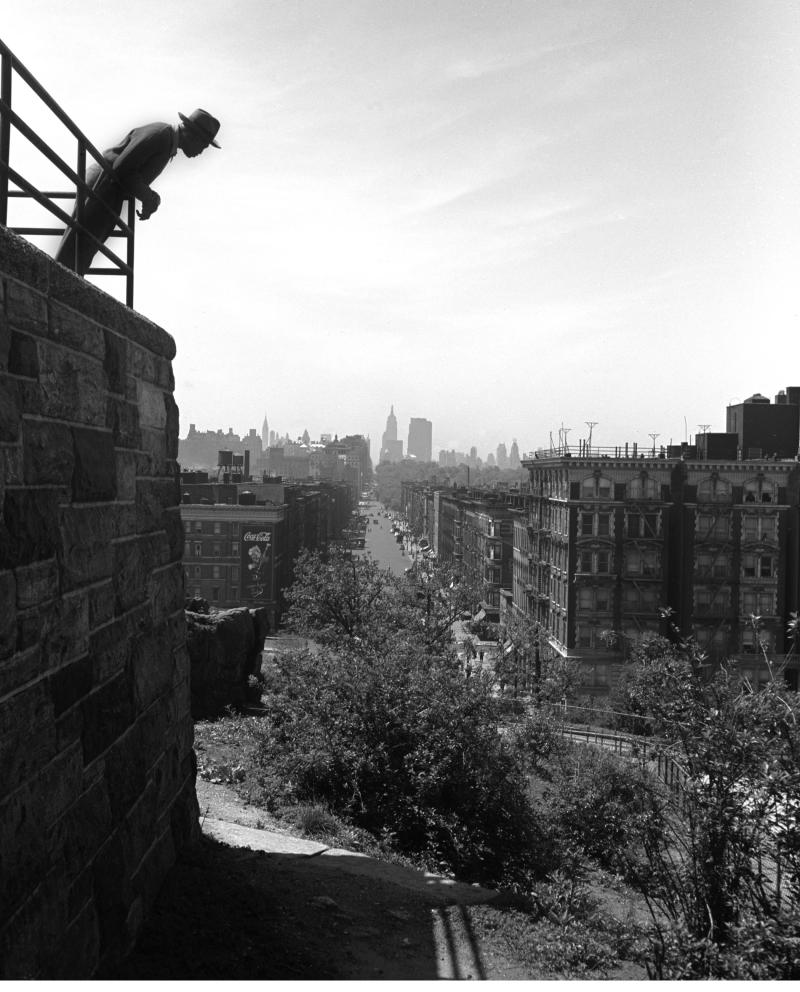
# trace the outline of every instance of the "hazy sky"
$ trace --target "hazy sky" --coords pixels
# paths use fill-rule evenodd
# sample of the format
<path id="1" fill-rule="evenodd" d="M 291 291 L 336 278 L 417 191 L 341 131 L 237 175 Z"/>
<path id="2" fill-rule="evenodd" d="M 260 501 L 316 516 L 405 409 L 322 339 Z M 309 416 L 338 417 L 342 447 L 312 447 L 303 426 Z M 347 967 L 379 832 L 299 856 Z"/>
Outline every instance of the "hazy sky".
<path id="1" fill-rule="evenodd" d="M 210 0 L 2 0 L 0 36 L 101 150 L 135 125 L 204 107 L 221 119 L 220 145 L 191 162 L 180 154 L 154 185 L 164 199 L 159 213 L 137 228 L 135 308 L 162 326 L 178 341 L 175 373 L 182 428 L 260 429 L 264 414 L 281 433 L 369 433 L 375 459 L 391 403 L 405 441 L 410 416 L 432 419 L 434 446 L 486 452 L 517 437 L 522 452 L 547 444 L 563 423 L 575 442 L 593 420 L 595 444 L 681 440 L 702 422 L 722 431 L 727 403 L 799 383 L 800 245 L 800 3 L 794 0 Z"/>

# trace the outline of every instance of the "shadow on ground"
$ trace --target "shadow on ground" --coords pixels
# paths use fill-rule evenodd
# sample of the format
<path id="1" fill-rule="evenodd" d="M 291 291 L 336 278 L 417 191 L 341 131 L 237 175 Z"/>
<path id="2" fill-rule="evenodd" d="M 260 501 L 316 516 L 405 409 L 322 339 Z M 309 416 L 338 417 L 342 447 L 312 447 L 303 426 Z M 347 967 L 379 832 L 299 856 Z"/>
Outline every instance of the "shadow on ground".
<path id="1" fill-rule="evenodd" d="M 454 905 L 446 888 L 432 881 L 426 889 L 418 891 L 362 874 L 363 859 L 345 854 L 329 857 L 265 852 L 231 847 L 205 836 L 201 843 L 183 856 L 167 879 L 133 954 L 117 970 L 97 976 L 106 979 L 375 979 L 487 978 L 485 965 L 465 905 Z"/>

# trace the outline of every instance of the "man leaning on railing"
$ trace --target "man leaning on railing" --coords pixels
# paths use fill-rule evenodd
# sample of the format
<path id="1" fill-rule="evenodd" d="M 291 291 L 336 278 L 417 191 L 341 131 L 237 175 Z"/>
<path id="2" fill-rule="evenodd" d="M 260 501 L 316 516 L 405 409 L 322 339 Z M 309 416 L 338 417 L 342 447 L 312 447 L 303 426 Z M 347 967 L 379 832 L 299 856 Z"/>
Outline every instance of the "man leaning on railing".
<path id="1" fill-rule="evenodd" d="M 158 177 L 180 148 L 187 157 L 196 157 L 210 145 L 220 148 L 215 139 L 220 126 L 219 121 L 205 110 L 197 109 L 189 117 L 179 114 L 181 123 L 175 126 L 158 122 L 134 128 L 116 145 L 104 152 L 103 156 L 110 175 L 94 164 L 87 169 L 86 182 L 96 195 L 86 200 L 82 220 L 83 226 L 102 243 L 111 235 L 126 199 L 132 195 L 141 202 L 142 208 L 136 215 L 145 221 L 160 207 L 160 197 L 151 187 L 151 183 Z M 81 275 L 86 273 L 97 250 L 96 243 L 73 228 L 68 228 L 55 255 L 57 261 Z"/>

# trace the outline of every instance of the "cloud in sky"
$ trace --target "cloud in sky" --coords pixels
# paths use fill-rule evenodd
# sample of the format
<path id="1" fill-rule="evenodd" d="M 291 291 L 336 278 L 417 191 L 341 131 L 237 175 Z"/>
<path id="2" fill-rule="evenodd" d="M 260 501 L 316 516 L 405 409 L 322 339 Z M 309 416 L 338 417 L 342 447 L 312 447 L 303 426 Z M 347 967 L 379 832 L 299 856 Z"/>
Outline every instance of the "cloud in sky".
<path id="1" fill-rule="evenodd" d="M 433 420 L 435 444 L 487 450 L 516 436 L 525 451 L 545 442 L 554 427 L 597 419 L 596 443 L 642 440 L 641 430 L 682 438 L 684 419 L 721 429 L 728 399 L 783 389 L 798 322 L 800 126 L 800 6 L 781 0 L 723 2 L 614 0 L 241 0 L 236 2 L 153 0 L 64 3 L 59 0 L 5 0 L 0 35 L 101 148 L 135 124 L 204 106 L 221 118 L 220 145 L 191 163 L 180 156 L 156 183 L 164 203 L 155 218 L 138 226 L 136 306 L 177 338 L 176 385 L 182 427 L 259 427 L 265 411 L 277 429 L 369 433 L 376 449 L 391 402 L 403 433 L 411 415 Z"/>

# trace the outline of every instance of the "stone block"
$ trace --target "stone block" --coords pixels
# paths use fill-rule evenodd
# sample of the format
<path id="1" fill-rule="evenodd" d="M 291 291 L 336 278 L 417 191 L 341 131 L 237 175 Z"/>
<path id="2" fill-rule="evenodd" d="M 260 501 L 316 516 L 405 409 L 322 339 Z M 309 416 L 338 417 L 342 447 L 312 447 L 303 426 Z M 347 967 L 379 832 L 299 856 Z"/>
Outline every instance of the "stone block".
<path id="1" fill-rule="evenodd" d="M 136 379 L 147 384 L 154 384 L 156 379 L 156 357 L 151 351 L 130 343 L 127 354 L 128 358 L 127 372 Z"/>
<path id="2" fill-rule="evenodd" d="M 15 573 L 16 581 L 16 605 L 18 610 L 25 610 L 55 599 L 59 593 L 59 580 L 56 559 L 49 559 L 18 568 Z"/>
<path id="3" fill-rule="evenodd" d="M 4 769 L 0 782 L 0 796 L 11 792 L 42 769 L 54 756 L 56 739 L 53 717 L 52 703 L 45 683 L 40 681 L 5 698 L 0 707 L 0 768 Z"/>
<path id="4" fill-rule="evenodd" d="M 117 499 L 123 501 L 134 501 L 136 496 L 136 457 L 134 452 L 120 448 L 115 449 Z"/>
<path id="5" fill-rule="evenodd" d="M 0 370 L 8 370 L 8 359 L 11 342 L 11 328 L 8 319 L 1 301 L 0 302 Z M 0 293 L 3 292 L 3 284 L 0 280 Z"/>
<path id="6" fill-rule="evenodd" d="M 124 395 L 127 387 L 128 347 L 128 341 L 105 328 L 105 353 L 104 368 L 107 378 L 108 392 Z"/>
<path id="7" fill-rule="evenodd" d="M 164 399 L 166 410 L 167 454 L 170 459 L 177 460 L 179 447 L 179 409 L 171 393 L 165 393 Z"/>
<path id="8" fill-rule="evenodd" d="M 128 678 L 123 674 L 113 679 L 94 691 L 82 701 L 81 708 L 83 715 L 83 735 L 82 739 L 84 763 L 88 764 L 105 751 L 130 727 L 135 718 L 135 708 Z"/>
<path id="9" fill-rule="evenodd" d="M 185 596 L 183 567 L 181 562 L 176 562 L 153 572 L 153 585 L 152 608 L 154 626 L 160 623 L 163 618 L 179 610 L 185 601 Z"/>
<path id="10" fill-rule="evenodd" d="M 16 641 L 16 581 L 14 573 L 10 570 L 0 571 L 0 659 L 6 658 L 14 652 Z M 2 681 L 0 681 L 0 697 L 2 697 Z"/>
<path id="11" fill-rule="evenodd" d="M 57 551 L 60 539 L 58 528 L 58 503 L 57 494 L 50 490 L 5 490 L 3 504 L 3 513 L 0 522 L 0 568 L 16 568 L 39 560 L 52 558 Z"/>
<path id="12" fill-rule="evenodd" d="M 4 473 L 4 483 L 6 487 L 23 485 L 24 474 L 23 465 L 23 452 L 22 445 L 10 446 L 0 447 L 0 464 Z M 0 485 L 0 496 L 4 496 L 4 489 Z M 0 391 L 2 388 L 2 382 L 0 382 Z"/>
<path id="13" fill-rule="evenodd" d="M 46 296 L 35 289 L 14 280 L 8 280 L 6 284 L 6 313 L 10 325 L 13 330 L 33 333 L 43 337 L 47 335 L 47 309 Z"/>
<path id="14" fill-rule="evenodd" d="M 179 506 L 179 486 L 177 478 L 148 478 L 137 478 L 136 487 L 137 522 L 139 532 L 143 533 L 164 528 L 165 510 Z"/>
<path id="15" fill-rule="evenodd" d="M 46 977 L 47 949 L 55 947 L 66 929 L 66 895 L 59 872 L 55 869 L 47 874 L 39 885 L 32 892 L 30 897 L 0 932 L 0 978 L 7 980 L 20 980 Z"/>
<path id="16" fill-rule="evenodd" d="M 66 420 L 91 426 L 104 427 L 106 422 L 105 372 L 100 362 L 76 352 L 47 343 L 40 356 L 41 414 L 46 417 Z"/>
<path id="17" fill-rule="evenodd" d="M 146 785 L 145 770 L 141 757 L 142 749 L 140 725 L 135 724 L 122 738 L 112 745 L 105 756 L 105 783 L 107 787 L 112 819 L 115 824 L 123 820 L 137 801 L 144 794 Z M 129 876 L 138 864 L 138 857 L 133 863 L 125 856 Z M 122 831 L 120 835 L 124 842 L 126 832 Z"/>
<path id="18" fill-rule="evenodd" d="M 182 561 L 184 552 L 185 534 L 184 526 L 180 514 L 180 507 L 170 507 L 164 511 L 162 525 L 167 537 L 170 561 Z"/>
<path id="19" fill-rule="evenodd" d="M 117 448 L 131 448 L 136 449 L 141 446 L 141 432 L 139 420 L 139 411 L 136 403 L 114 397 L 109 397 L 107 405 L 106 425 L 112 432 L 114 444 Z"/>
<path id="20" fill-rule="evenodd" d="M 174 660 L 173 653 L 169 645 L 149 634 L 141 637 L 133 644 L 131 655 L 131 669 L 133 690 L 137 711 L 141 712 L 153 703 L 155 699 L 171 690 L 174 668 Z"/>
<path id="21" fill-rule="evenodd" d="M 25 484 L 30 486 L 53 485 L 68 487 L 72 485 L 74 457 L 71 433 L 68 426 L 56 422 L 28 419 L 23 421 L 22 429 L 23 449 L 23 460 Z"/>
<path id="22" fill-rule="evenodd" d="M 93 665 L 93 677 L 95 684 L 100 684 L 124 673 L 131 653 L 131 647 L 127 622 L 122 618 L 93 631 L 90 635 L 90 654 Z"/>
<path id="23" fill-rule="evenodd" d="M 105 340 L 103 328 L 84 314 L 51 300 L 49 307 L 49 336 L 56 343 L 73 349 L 102 361 L 105 359 Z"/>
<path id="24" fill-rule="evenodd" d="M 149 599 L 152 588 L 151 574 L 153 565 L 150 549 L 146 539 L 135 537 L 130 539 L 117 541 L 113 546 L 113 568 L 112 573 L 115 592 L 115 611 L 118 615 L 124 613 Z"/>
<path id="25" fill-rule="evenodd" d="M 43 252 L 35 247 L 28 241 L 5 228 L 0 228 L 0 271 L 6 276 L 46 296 L 48 292 L 52 262 Z"/>
<path id="26" fill-rule="evenodd" d="M 116 458 L 112 433 L 106 429 L 102 430 L 75 427 L 72 431 L 74 455 L 74 469 L 72 477 L 73 491 L 74 502 L 93 502 L 115 500 L 117 493 Z"/>
<path id="27" fill-rule="evenodd" d="M 94 902 L 98 915 L 100 934 L 100 960 L 118 960 L 126 951 L 125 922 L 127 915 L 127 908 L 133 897 L 131 881 L 127 875 L 121 838 L 117 830 L 106 842 L 94 860 Z"/>
<path id="28" fill-rule="evenodd" d="M 115 534 L 116 520 L 113 506 L 97 504 L 83 507 L 69 506 L 61 507 L 58 516 L 60 523 L 60 545 L 58 554 L 62 577 L 62 588 L 67 591 L 86 584 L 100 581 L 111 576 L 113 559 L 112 544 Z"/>
<path id="29" fill-rule="evenodd" d="M 167 409 L 164 390 L 146 381 L 138 381 L 138 405 L 141 427 L 153 428 L 164 430 L 167 424 Z"/>
<path id="30" fill-rule="evenodd" d="M 0 443 L 16 443 L 19 438 L 22 406 L 19 386 L 16 380 L 5 374 L 0 374 Z"/>
<path id="31" fill-rule="evenodd" d="M 93 682 L 92 662 L 89 655 L 76 660 L 57 670 L 50 678 L 50 683 L 54 714 L 57 717 L 88 695 L 92 688 Z"/>
<path id="32" fill-rule="evenodd" d="M 90 902 L 85 904 L 77 916 L 71 920 L 63 936 L 51 953 L 50 962 L 46 969 L 48 980 L 75 980 L 84 979 L 93 972 L 99 961 L 99 924 L 94 904 Z"/>
<path id="33" fill-rule="evenodd" d="M 29 335 L 16 331 L 12 331 L 8 359 L 8 368 L 10 373 L 16 375 L 34 379 L 38 378 L 39 372 L 39 362 L 37 341 Z"/>
<path id="34" fill-rule="evenodd" d="M 89 614 L 88 618 L 90 632 L 112 620 L 114 616 L 114 596 L 113 581 L 109 579 L 88 589 L 88 600 Z"/>
<path id="35" fill-rule="evenodd" d="M 17 651 L 6 658 L 0 666 L 0 697 L 8 695 L 34 681 L 47 671 L 49 664 L 41 645 L 38 644 L 26 651 Z M 14 629 L 14 636 L 16 640 L 17 621 L 15 616 Z"/>

